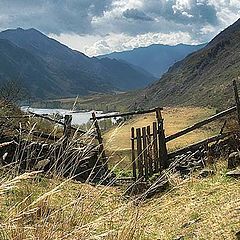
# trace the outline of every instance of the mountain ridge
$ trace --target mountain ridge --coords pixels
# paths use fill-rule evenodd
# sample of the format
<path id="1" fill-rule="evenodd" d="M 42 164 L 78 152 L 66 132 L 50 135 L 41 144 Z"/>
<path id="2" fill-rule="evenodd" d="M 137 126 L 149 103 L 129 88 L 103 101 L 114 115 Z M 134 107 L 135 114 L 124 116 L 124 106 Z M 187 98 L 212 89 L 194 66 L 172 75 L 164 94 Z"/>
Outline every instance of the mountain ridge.
<path id="1" fill-rule="evenodd" d="M 161 79 L 148 87 L 141 93 L 136 101 L 136 104 L 146 107 L 161 105 L 161 106 L 180 105 L 194 105 L 213 106 L 219 108 L 233 104 L 234 100 L 232 89 L 232 80 L 240 76 L 240 62 L 239 55 L 240 49 L 239 45 L 240 39 L 240 19 L 216 36 L 207 46 L 187 56 L 187 57 L 173 65 L 168 72 L 163 75 Z"/>
<path id="2" fill-rule="evenodd" d="M 195 45 L 179 44 L 173 46 L 161 44 L 152 44 L 152 45 L 145 47 L 133 48 L 135 49 L 119 52 L 115 52 L 108 54 L 98 56 L 99 59 L 106 57 L 113 59 L 122 60 L 135 65 L 142 68 L 148 72 L 152 73 L 155 76 L 159 78 L 161 76 L 177 61 L 181 60 L 189 54 L 198 50 L 206 45 L 206 44 Z"/>
<path id="3" fill-rule="evenodd" d="M 26 71 L 19 81 L 29 84 L 26 87 L 30 89 L 34 97 L 41 98 L 45 98 L 72 97 L 78 95 L 86 95 L 95 92 L 113 92 L 117 90 L 125 91 L 146 86 L 156 79 L 150 74 L 141 72 L 128 65 L 121 62 L 111 61 L 105 66 L 103 61 L 96 58 L 90 58 L 84 54 L 70 48 L 47 36 L 35 29 L 29 29 L 25 30 L 21 28 L 0 31 L 0 39 L 6 39 L 13 43 L 14 45 L 35 57 L 39 63 L 39 68 L 44 69 L 45 76 L 31 75 L 31 80 L 29 79 L 29 75 Z M 19 78 L 16 76 L 12 76 L 11 71 L 0 66 L 0 81 L 6 81 L 3 77 L 7 78 Z M 14 72 L 21 71 L 21 68 L 25 67 L 26 62 L 22 62 L 22 66 L 18 65 L 21 63 L 19 56 L 19 64 L 14 65 Z M 47 79 L 58 87 L 52 91 L 52 89 L 47 90 L 48 86 Z M 121 78 L 118 77 L 116 73 L 116 69 L 122 69 L 123 74 Z M 2 56 L 0 51 L 0 58 L 5 56 Z M 26 63 L 30 66 L 30 62 Z M 42 82 L 46 83 L 43 86 Z M 39 91 L 36 93 L 36 88 Z M 54 91 L 58 89 L 60 91 Z"/>

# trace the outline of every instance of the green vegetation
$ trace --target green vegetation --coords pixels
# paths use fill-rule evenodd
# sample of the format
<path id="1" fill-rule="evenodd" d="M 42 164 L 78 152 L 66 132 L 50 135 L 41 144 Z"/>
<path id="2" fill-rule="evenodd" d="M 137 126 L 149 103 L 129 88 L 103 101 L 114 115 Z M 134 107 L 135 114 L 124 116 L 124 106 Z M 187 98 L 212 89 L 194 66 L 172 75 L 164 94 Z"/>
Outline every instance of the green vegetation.
<path id="1" fill-rule="evenodd" d="M 72 109 L 74 105 L 74 109 L 79 110 L 100 110 L 106 112 L 123 112 L 128 110 L 128 106 L 132 103 L 132 97 L 137 94 L 134 92 L 126 92 L 128 93 L 108 94 L 95 94 L 93 95 L 75 98 L 58 99 L 54 100 L 37 101 L 32 103 L 31 104 L 32 107 L 43 108 L 53 108 Z"/>

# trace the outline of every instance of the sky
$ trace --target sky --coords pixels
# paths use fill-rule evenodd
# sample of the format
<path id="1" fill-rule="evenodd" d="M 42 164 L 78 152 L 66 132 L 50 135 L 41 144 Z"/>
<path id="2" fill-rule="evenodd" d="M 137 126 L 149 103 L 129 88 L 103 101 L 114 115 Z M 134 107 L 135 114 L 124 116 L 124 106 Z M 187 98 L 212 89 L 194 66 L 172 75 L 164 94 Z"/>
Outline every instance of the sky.
<path id="1" fill-rule="evenodd" d="M 94 56 L 109 53 L 115 51 L 122 51 L 154 44 L 162 44 L 175 45 L 180 43 L 191 44 L 196 44 L 208 42 L 217 34 L 222 30 L 237 20 L 240 16 L 240 0 L 0 0 L 0 31 L 12 28 L 20 27 L 25 29 L 34 28 L 74 49 L 78 50 L 89 56 Z"/>

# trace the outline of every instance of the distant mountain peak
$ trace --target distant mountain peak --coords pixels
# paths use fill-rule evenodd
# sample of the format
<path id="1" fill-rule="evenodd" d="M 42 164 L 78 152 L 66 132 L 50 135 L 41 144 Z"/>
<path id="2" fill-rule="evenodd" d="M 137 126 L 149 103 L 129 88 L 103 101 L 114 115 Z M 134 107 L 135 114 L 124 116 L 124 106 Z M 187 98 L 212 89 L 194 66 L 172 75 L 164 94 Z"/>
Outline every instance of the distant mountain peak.
<path id="1" fill-rule="evenodd" d="M 128 50 L 121 52 L 116 52 L 100 56 L 97 57 L 102 58 L 107 57 L 113 59 L 122 60 L 126 62 L 139 67 L 152 74 L 156 77 L 159 78 L 176 62 L 181 60 L 189 54 L 196 51 L 205 46 L 205 44 L 197 45 L 192 45 L 180 44 L 173 46 L 161 44 L 154 44 L 144 47 L 135 48 L 132 50 Z"/>

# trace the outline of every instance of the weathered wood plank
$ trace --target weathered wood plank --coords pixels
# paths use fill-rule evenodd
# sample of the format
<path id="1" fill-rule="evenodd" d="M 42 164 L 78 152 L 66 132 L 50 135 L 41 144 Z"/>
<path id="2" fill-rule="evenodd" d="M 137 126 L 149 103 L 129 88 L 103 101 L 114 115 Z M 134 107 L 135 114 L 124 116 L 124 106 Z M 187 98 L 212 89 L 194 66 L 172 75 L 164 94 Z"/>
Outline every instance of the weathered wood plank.
<path id="1" fill-rule="evenodd" d="M 152 146 L 151 133 L 151 127 L 149 126 L 147 126 L 147 149 L 148 147 L 147 151 L 147 155 L 149 164 L 149 175 L 152 176 L 153 174 L 153 150 Z"/>
<path id="2" fill-rule="evenodd" d="M 190 145 L 186 147 L 170 153 L 168 154 L 168 158 L 172 158 L 178 155 L 180 155 L 188 151 L 196 150 L 197 149 L 201 146 L 205 144 L 206 144 L 221 140 L 227 137 L 228 137 L 234 133 L 230 132 L 227 132 L 229 133 L 225 133 L 217 135 L 207 139 L 205 139 L 197 143 Z"/>
<path id="3" fill-rule="evenodd" d="M 138 171 L 138 178 L 142 178 L 144 174 L 143 169 L 143 162 L 142 147 L 141 133 L 141 129 L 139 128 L 136 129 L 137 141 L 137 155 Z"/>
<path id="4" fill-rule="evenodd" d="M 158 139 L 157 130 L 157 123 L 155 122 L 153 122 L 153 141 L 152 139 L 153 143 L 153 160 L 154 158 L 153 164 L 154 168 L 154 172 L 158 172 L 159 171 L 160 161 L 159 163 L 158 150 L 158 146 L 157 139 L 158 141 L 157 137 Z"/>
<path id="5" fill-rule="evenodd" d="M 144 127 L 142 128 L 143 144 L 143 155 L 144 169 L 144 173 L 145 179 L 148 179 L 149 175 L 149 170 L 148 155 L 147 150 L 148 152 L 147 141 L 147 136 L 146 127 Z"/>
<path id="6" fill-rule="evenodd" d="M 135 129 L 133 126 L 131 129 L 131 145 L 132 153 L 131 151 L 132 157 L 132 163 L 133 175 L 133 179 L 136 180 L 137 178 L 137 170 L 136 163 L 135 148 L 135 139 L 134 141 L 135 135 Z"/>
<path id="7" fill-rule="evenodd" d="M 96 116 L 95 112 L 92 112 L 92 117 L 94 121 L 94 125 L 96 130 L 97 135 L 97 139 L 99 143 L 99 149 L 105 169 L 108 169 L 107 159 L 104 148 L 103 143 L 103 139 L 102 137 L 100 128 L 98 122 L 96 118 Z"/>
<path id="8" fill-rule="evenodd" d="M 159 148 L 159 153 L 160 165 L 160 169 L 165 169 L 169 166 L 168 161 L 167 149 L 166 145 L 165 132 L 163 125 L 163 120 L 161 112 L 161 109 L 156 109 L 156 116 L 158 124 L 158 130 Z"/>
<path id="9" fill-rule="evenodd" d="M 37 117 L 53 122 L 60 125 L 64 126 L 64 122 L 52 119 L 52 118 L 45 116 L 44 116 L 40 114 L 35 113 L 30 111 L 27 112 L 36 117 Z M 71 126 L 71 130 L 72 129 L 75 131 L 83 134 L 87 134 L 88 132 L 75 127 Z M 95 137 L 97 136 L 92 136 Z"/>
<path id="10" fill-rule="evenodd" d="M 63 134 L 65 139 L 68 139 L 71 135 L 71 129 L 72 115 L 65 115 L 64 118 L 64 127 Z"/>
<path id="11" fill-rule="evenodd" d="M 97 120 L 101 119 L 112 118 L 117 117 L 121 117 L 133 115 L 145 114 L 154 112 L 156 111 L 155 107 L 154 109 L 145 110 L 141 111 L 137 111 L 129 112 L 121 113 L 109 115 L 99 116 L 96 117 Z M 159 108 L 157 109 L 161 109 L 163 108 Z M 90 119 L 93 120 L 93 118 Z"/>

